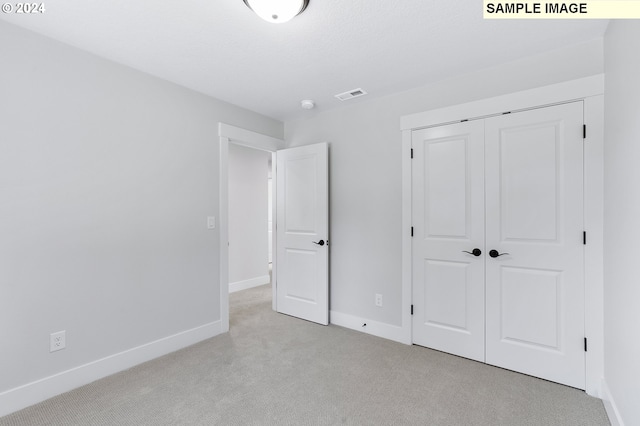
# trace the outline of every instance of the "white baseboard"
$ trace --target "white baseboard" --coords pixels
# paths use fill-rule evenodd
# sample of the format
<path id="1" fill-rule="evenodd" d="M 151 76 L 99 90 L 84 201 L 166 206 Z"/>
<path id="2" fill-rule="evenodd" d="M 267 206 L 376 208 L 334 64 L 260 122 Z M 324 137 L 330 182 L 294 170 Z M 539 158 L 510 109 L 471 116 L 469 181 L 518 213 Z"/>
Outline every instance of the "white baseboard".
<path id="1" fill-rule="evenodd" d="M 330 323 L 336 325 L 387 339 L 406 344 L 411 344 L 404 337 L 405 334 L 402 327 L 374 321 L 334 311 L 330 311 Z"/>
<path id="2" fill-rule="evenodd" d="M 234 282 L 229 284 L 229 293 L 233 293 L 239 291 L 255 287 L 270 283 L 270 275 L 265 275 L 246 280 Z"/>
<path id="3" fill-rule="evenodd" d="M 170 336 L 100 359 L 88 363 L 0 393 L 0 417 L 22 409 L 60 394 L 142 363 L 178 350 L 215 336 L 221 333 L 221 321 L 216 321 Z"/>
<path id="4" fill-rule="evenodd" d="M 624 422 L 623 422 L 615 402 L 608 386 L 605 380 L 603 378 L 601 388 L 602 398 L 605 408 L 607 414 L 610 422 L 612 426 L 624 426 Z"/>

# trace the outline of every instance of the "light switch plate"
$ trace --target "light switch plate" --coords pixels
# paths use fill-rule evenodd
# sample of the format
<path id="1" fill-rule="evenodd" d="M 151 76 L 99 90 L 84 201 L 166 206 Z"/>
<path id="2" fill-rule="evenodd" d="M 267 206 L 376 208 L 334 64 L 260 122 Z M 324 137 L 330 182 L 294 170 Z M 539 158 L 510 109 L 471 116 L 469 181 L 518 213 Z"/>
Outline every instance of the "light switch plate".
<path id="1" fill-rule="evenodd" d="M 208 216 L 207 219 L 207 228 L 210 229 L 215 229 L 215 217 L 213 216 Z"/>

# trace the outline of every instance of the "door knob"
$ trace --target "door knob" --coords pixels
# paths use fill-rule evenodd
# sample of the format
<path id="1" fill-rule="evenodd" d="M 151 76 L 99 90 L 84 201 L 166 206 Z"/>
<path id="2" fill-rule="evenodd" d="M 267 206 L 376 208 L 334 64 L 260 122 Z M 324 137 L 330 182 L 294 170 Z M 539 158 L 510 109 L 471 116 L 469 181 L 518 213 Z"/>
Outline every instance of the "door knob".
<path id="1" fill-rule="evenodd" d="M 469 251 L 464 251 L 463 249 L 463 252 L 470 254 L 471 254 L 477 257 L 481 255 L 482 253 L 480 249 L 476 248 L 474 248 L 471 252 Z"/>
<path id="2" fill-rule="evenodd" d="M 315 244 L 320 246 L 324 246 L 325 244 L 324 240 L 320 240 L 317 242 L 312 242 Z"/>
<path id="3" fill-rule="evenodd" d="M 509 255 L 509 253 L 500 253 L 496 250 L 492 249 L 494 250 L 490 250 L 489 254 L 491 258 L 496 258 L 503 255 Z"/>

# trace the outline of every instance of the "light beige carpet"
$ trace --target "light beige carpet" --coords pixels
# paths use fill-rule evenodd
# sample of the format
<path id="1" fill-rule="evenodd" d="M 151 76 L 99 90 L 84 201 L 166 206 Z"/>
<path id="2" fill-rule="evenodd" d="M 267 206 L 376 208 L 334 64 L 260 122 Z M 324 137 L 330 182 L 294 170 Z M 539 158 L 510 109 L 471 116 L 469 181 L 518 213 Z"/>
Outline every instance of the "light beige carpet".
<path id="1" fill-rule="evenodd" d="M 231 294 L 231 332 L 98 381 L 0 419 L 0 425 L 383 425 L 553 425 L 600 426 L 609 424 L 601 401 L 578 390 L 424 348 L 408 346 L 334 326 L 324 327 L 275 313 L 271 310 L 270 285 Z"/>

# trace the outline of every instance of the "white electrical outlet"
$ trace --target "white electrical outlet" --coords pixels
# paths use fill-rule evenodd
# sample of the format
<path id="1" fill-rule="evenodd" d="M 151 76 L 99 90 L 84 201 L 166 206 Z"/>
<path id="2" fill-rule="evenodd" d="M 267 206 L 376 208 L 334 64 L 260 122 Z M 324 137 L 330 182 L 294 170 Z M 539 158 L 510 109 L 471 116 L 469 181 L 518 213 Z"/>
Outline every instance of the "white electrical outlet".
<path id="1" fill-rule="evenodd" d="M 210 229 L 215 229 L 215 217 L 213 216 L 208 216 L 207 219 L 207 228 Z"/>
<path id="2" fill-rule="evenodd" d="M 382 307 L 383 305 L 382 295 L 380 294 L 375 294 L 375 305 L 378 307 Z"/>
<path id="3" fill-rule="evenodd" d="M 60 331 L 55 333 L 50 334 L 50 352 L 60 351 L 66 347 L 66 331 Z"/>

